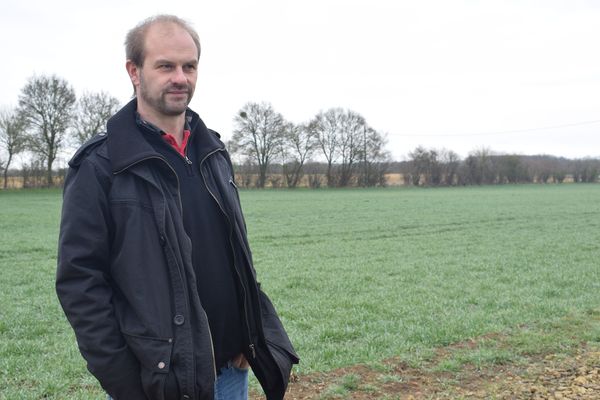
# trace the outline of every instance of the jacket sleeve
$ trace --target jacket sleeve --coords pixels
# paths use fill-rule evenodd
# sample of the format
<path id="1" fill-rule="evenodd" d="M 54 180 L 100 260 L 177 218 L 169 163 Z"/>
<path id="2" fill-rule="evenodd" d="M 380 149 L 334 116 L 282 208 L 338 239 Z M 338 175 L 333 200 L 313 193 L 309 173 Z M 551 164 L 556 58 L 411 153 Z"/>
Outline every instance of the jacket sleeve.
<path id="1" fill-rule="evenodd" d="M 109 283 L 110 247 L 110 218 L 107 194 L 111 175 L 104 173 L 89 159 L 85 159 L 80 164 L 70 168 L 65 183 L 59 239 L 56 285 L 57 294 L 64 311 L 75 332 L 80 351 L 87 362 L 88 369 L 97 378 L 104 389 L 115 399 L 147 400 L 141 385 L 139 363 L 127 346 L 118 326 L 111 301 L 112 289 Z"/>

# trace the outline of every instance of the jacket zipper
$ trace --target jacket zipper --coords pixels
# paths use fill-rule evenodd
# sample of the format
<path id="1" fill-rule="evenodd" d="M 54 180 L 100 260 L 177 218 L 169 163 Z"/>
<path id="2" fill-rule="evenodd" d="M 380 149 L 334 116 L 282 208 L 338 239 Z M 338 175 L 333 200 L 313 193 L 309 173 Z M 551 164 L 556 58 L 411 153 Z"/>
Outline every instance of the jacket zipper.
<path id="1" fill-rule="evenodd" d="M 211 351 L 213 360 L 213 370 L 215 378 L 215 382 L 216 382 L 217 376 L 216 361 L 215 356 L 214 346 L 210 324 L 208 321 L 208 317 L 205 311 L 203 310 L 207 321 L 207 325 L 209 333 L 211 347 Z M 193 163 L 189 158 L 187 155 L 188 147 L 190 143 L 189 142 L 187 147 L 186 145 L 185 152 L 182 156 L 190 169 Z M 188 170 L 188 175 L 192 172 Z M 182 217 L 183 215 L 183 206 L 182 208 Z M 179 194 L 180 201 L 181 203 L 181 197 Z"/>
<path id="2" fill-rule="evenodd" d="M 254 360 L 256 357 L 256 351 L 254 343 L 252 343 L 252 339 L 250 331 L 248 314 L 247 311 L 247 291 L 241 276 L 236 266 L 236 259 L 235 248 L 232 241 L 233 231 L 233 225 L 229 216 L 225 211 L 223 207 L 209 187 L 207 183 L 206 178 L 202 169 L 202 166 L 205 160 L 210 156 L 224 149 L 218 148 L 207 154 L 200 162 L 199 167 L 206 189 L 217 204 L 221 211 L 225 216 L 228 222 L 230 230 L 229 235 L 229 243 L 233 255 L 234 269 L 242 287 L 244 299 L 244 309 L 245 321 L 248 337 L 250 343 L 248 346 Z"/>
<path id="3" fill-rule="evenodd" d="M 162 161 L 172 172 L 176 179 L 177 185 L 178 200 L 180 207 L 181 213 L 183 219 L 183 209 L 180 192 L 180 182 L 176 172 L 169 164 L 164 158 L 157 156 L 150 156 L 136 161 L 126 166 L 120 170 L 114 172 L 114 175 L 118 174 L 130 168 L 135 165 L 148 160 L 152 159 L 156 159 Z M 216 362 L 214 351 L 214 346 L 209 322 L 205 312 L 208 328 L 211 347 L 212 365 L 215 378 L 217 377 Z M 188 296 L 185 296 L 186 300 L 186 304 L 189 312 L 190 308 Z M 185 154 L 185 159 L 188 164 L 192 164 L 191 160 Z M 178 269 L 179 274 L 182 281 L 183 281 L 182 272 Z M 193 362 L 194 366 L 195 366 L 195 361 Z"/>

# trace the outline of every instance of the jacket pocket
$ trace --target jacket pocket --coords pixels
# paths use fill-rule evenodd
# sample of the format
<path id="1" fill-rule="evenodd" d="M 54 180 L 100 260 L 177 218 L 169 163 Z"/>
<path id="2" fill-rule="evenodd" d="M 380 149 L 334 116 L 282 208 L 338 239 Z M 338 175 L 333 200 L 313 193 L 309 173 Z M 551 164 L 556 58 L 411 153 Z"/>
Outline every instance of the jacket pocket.
<path id="1" fill-rule="evenodd" d="M 170 368 L 171 356 L 173 344 L 172 338 L 160 338 L 135 335 L 122 332 L 125 339 L 129 347 L 140 362 L 140 373 L 142 385 L 144 391 L 149 400 L 165 400 L 165 384 Z"/>

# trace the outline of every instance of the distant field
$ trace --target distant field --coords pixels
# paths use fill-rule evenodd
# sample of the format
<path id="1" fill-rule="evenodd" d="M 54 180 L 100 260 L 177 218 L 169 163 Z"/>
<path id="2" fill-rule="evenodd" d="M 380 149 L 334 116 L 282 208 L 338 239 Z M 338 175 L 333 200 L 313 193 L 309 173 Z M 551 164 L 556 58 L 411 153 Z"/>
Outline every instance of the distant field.
<path id="1" fill-rule="evenodd" d="M 435 348 L 493 332 L 507 333 L 527 327 L 548 327 L 567 315 L 584 316 L 600 308 L 600 185 L 569 184 L 425 189 L 409 188 L 334 190 L 285 190 L 245 191 L 241 194 L 259 279 L 278 309 L 303 362 L 296 370 L 300 375 L 364 362 L 373 363 L 397 355 L 417 363 Z M 87 373 L 76 347 L 74 338 L 55 297 L 54 282 L 60 191 L 0 191 L 0 399 L 104 399 L 98 385 Z M 581 340 L 600 340 L 600 332 L 582 332 Z"/>

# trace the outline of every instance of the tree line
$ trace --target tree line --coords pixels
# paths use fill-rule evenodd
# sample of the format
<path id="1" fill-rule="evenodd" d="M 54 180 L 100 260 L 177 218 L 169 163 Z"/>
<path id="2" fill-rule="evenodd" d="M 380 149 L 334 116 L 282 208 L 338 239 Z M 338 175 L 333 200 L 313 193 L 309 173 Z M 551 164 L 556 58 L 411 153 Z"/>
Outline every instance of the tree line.
<path id="1" fill-rule="evenodd" d="M 600 160 L 591 159 L 575 160 L 549 156 L 528 156 L 496 154 L 487 148 L 474 150 L 463 160 L 454 151 L 443 149 L 427 149 L 421 146 L 409 152 L 406 161 L 394 162 L 386 148 L 387 136 L 369 125 L 363 116 L 353 110 L 334 108 L 322 111 L 307 121 L 297 124 L 287 120 L 268 103 L 249 102 L 234 115 L 234 133 L 227 145 L 234 161 L 239 185 L 246 187 L 310 187 L 387 186 L 391 174 L 398 174 L 405 185 L 426 186 L 472 185 L 538 182 L 542 183 L 571 181 L 576 182 L 597 182 L 600 171 Z M 61 151 L 79 146 L 95 134 L 105 129 L 106 122 L 120 107 L 119 100 L 105 92 L 85 92 L 78 99 L 72 86 L 63 78 L 52 76 L 32 76 L 19 93 L 17 107 L 0 109 L 0 168 L 3 172 L 3 187 L 7 188 L 10 168 L 17 154 L 24 154 L 26 159 L 17 173 L 23 181 L 23 187 L 52 186 L 58 183 L 54 178 L 65 170 L 56 171 L 55 162 Z"/>
<path id="2" fill-rule="evenodd" d="M 487 148 L 474 149 L 463 160 L 453 150 L 439 149 L 429 149 L 419 146 L 408 153 L 407 160 L 402 162 L 392 161 L 385 147 L 386 137 L 369 126 L 361 115 L 353 111 L 335 108 L 319 113 L 310 121 L 298 125 L 288 122 L 267 103 L 248 103 L 235 118 L 236 129 L 229 145 L 233 154 L 240 156 L 236 170 L 241 177 L 240 184 L 245 187 L 264 187 L 267 183 L 273 187 L 297 187 L 305 175 L 304 186 L 317 188 L 324 184 L 330 187 L 365 186 L 388 186 L 392 174 L 401 175 L 400 184 L 419 186 L 444 186 L 525 183 L 562 183 L 566 181 L 581 183 L 597 182 L 600 171 L 600 160 L 594 159 L 569 160 L 564 158 L 544 155 L 531 156 L 508 154 L 498 154 Z"/>
<path id="3" fill-rule="evenodd" d="M 543 155 L 529 156 L 505 154 L 495 154 L 492 150 L 485 148 L 474 150 L 464 159 L 460 159 L 458 155 L 452 151 L 443 149 L 428 149 L 420 146 L 409 153 L 407 162 L 397 163 L 391 167 L 403 175 L 404 184 L 419 186 L 445 186 L 521 183 L 562 183 L 566 180 L 577 183 L 588 183 L 597 182 L 600 171 L 600 160 L 594 159 L 586 159 L 570 160 L 565 158 Z"/>
<path id="4" fill-rule="evenodd" d="M 251 103 L 246 104 L 234 118 L 235 130 L 227 146 L 232 154 L 239 162 L 236 169 L 241 177 L 241 184 L 247 187 L 254 186 L 263 189 L 269 182 L 271 186 L 280 186 L 280 176 L 287 187 L 292 188 L 299 186 L 305 174 L 309 173 L 309 186 L 320 187 L 323 174 L 325 184 L 329 187 L 370 186 L 384 185 L 387 168 L 391 160 L 389 152 L 385 149 L 386 139 L 384 135 L 368 125 L 364 117 L 354 111 L 340 108 L 333 108 L 320 112 L 309 121 L 298 124 L 288 121 L 268 103 Z M 314 158 L 324 159 L 326 165 L 324 174 L 314 171 Z"/>
<path id="5" fill-rule="evenodd" d="M 78 146 L 103 129 L 108 118 L 119 109 L 119 101 L 105 92 L 92 93 L 87 91 L 78 99 L 72 86 L 61 77 L 53 76 L 35 76 L 30 78 L 20 92 L 17 107 L 0 109 L 0 149 L 5 153 L 0 159 L 0 167 L 3 171 L 3 187 L 7 189 L 9 169 L 16 155 L 25 152 L 29 161 L 23 163 L 21 173 L 25 186 L 54 186 L 54 164 L 61 151 L 70 146 Z M 44 176 L 39 175 L 43 170 Z"/>
<path id="6" fill-rule="evenodd" d="M 327 160 L 326 184 L 332 188 L 352 185 L 373 186 L 384 183 L 384 167 L 391 159 L 385 148 L 385 137 L 367 124 L 364 117 L 353 111 L 334 108 L 320 113 L 308 123 L 296 124 L 288 121 L 268 103 L 247 103 L 234 117 L 235 128 L 233 136 L 228 145 L 233 155 L 241 160 L 240 170 L 256 170 L 256 177 L 251 185 L 262 188 L 267 184 L 268 175 L 274 164 L 280 164 L 287 187 L 298 187 L 313 156 L 318 152 Z M 24 153 L 28 161 L 22 163 L 20 174 L 25 186 L 54 186 L 56 173 L 54 164 L 59 154 L 67 148 L 76 148 L 97 133 L 105 129 L 106 122 L 120 107 L 118 100 L 104 92 L 92 93 L 88 92 L 77 98 L 73 87 L 64 79 L 54 75 L 30 77 L 20 92 L 17 107 L 0 109 L 0 167 L 3 171 L 3 188 L 8 186 L 8 173 L 16 155 Z"/>

